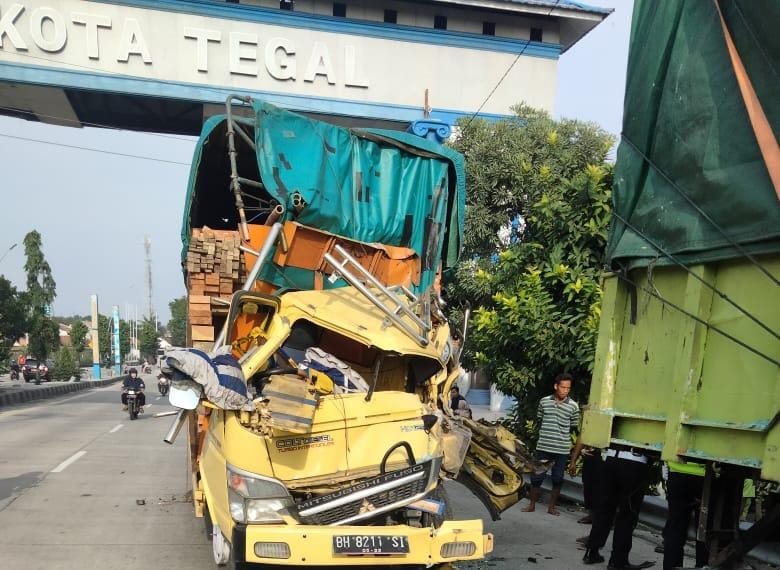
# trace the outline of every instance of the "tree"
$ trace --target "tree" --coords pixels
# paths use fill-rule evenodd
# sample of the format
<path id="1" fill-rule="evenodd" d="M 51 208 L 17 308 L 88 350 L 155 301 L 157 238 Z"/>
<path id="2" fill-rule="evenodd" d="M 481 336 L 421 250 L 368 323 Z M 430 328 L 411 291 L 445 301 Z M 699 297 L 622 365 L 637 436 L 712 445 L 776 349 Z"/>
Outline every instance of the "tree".
<path id="1" fill-rule="evenodd" d="M 119 324 L 120 353 L 122 360 L 124 360 L 129 355 L 131 348 L 131 327 L 130 322 L 120 319 Z"/>
<path id="2" fill-rule="evenodd" d="M 29 338 L 28 353 L 42 361 L 57 350 L 60 346 L 59 325 L 54 321 L 44 315 L 39 315 L 31 321 L 29 329 Z"/>
<path id="3" fill-rule="evenodd" d="M 171 318 L 168 323 L 167 328 L 171 338 L 171 345 L 179 347 L 185 346 L 186 342 L 187 310 L 187 297 L 181 297 L 170 301 L 169 306 L 171 313 Z"/>
<path id="4" fill-rule="evenodd" d="M 77 354 L 82 352 L 86 345 L 86 336 L 89 330 L 82 320 L 76 320 L 71 326 L 70 336 L 71 342 L 71 346 Z"/>
<path id="5" fill-rule="evenodd" d="M 153 321 L 147 319 L 142 322 L 139 327 L 139 348 L 142 355 L 152 360 L 155 358 L 157 350 L 159 346 L 158 336 L 155 324 Z"/>
<path id="6" fill-rule="evenodd" d="M 596 125 L 570 120 L 553 121 L 546 113 L 521 105 L 515 108 L 516 118 L 492 123 L 479 120 L 462 123 L 462 134 L 453 146 L 466 156 L 467 194 L 465 256 L 445 286 L 452 306 L 471 301 L 474 311 L 465 364 L 482 368 L 502 391 L 518 397 L 517 426 L 524 437 L 531 435 L 538 397 L 551 392 L 553 378 L 565 370 L 575 375 L 574 399 L 586 399 L 593 361 L 601 295 L 599 278 L 611 214 L 610 202 L 612 167 L 604 161 L 614 139 Z"/>
<path id="7" fill-rule="evenodd" d="M 58 325 L 49 318 L 47 314 L 56 295 L 56 284 L 53 278 L 50 267 L 43 254 L 41 234 L 34 230 L 26 234 L 23 241 L 26 259 L 25 266 L 27 290 L 26 294 L 29 305 L 29 335 L 30 339 L 29 352 L 41 360 L 45 359 L 49 354 L 59 346 L 59 332 Z"/>
<path id="8" fill-rule="evenodd" d="M 20 292 L 4 277 L 0 276 L 0 361 L 4 361 L 8 358 L 10 350 L 14 343 L 27 332 L 27 308 L 24 294 Z"/>
<path id="9" fill-rule="evenodd" d="M 82 316 L 78 315 L 72 315 L 70 316 L 54 316 L 52 317 L 56 322 L 72 326 L 77 322 L 91 321 L 90 315 L 86 315 Z"/>
<path id="10" fill-rule="evenodd" d="M 53 366 L 51 373 L 52 379 L 63 381 L 68 381 L 72 376 L 78 380 L 80 376 L 80 372 L 77 358 L 73 350 L 63 345 L 55 354 Z"/>
<path id="11" fill-rule="evenodd" d="M 56 296 L 56 284 L 53 278 L 50 267 L 43 254 L 41 234 L 34 230 L 26 234 L 23 241 L 26 259 L 24 268 L 27 276 L 26 285 L 30 304 L 34 312 L 46 313 L 46 306 L 50 306 Z"/>
<path id="12" fill-rule="evenodd" d="M 98 314 L 98 343 L 100 356 L 102 360 L 109 358 L 112 352 L 112 338 L 113 330 L 111 320 L 106 315 Z"/>

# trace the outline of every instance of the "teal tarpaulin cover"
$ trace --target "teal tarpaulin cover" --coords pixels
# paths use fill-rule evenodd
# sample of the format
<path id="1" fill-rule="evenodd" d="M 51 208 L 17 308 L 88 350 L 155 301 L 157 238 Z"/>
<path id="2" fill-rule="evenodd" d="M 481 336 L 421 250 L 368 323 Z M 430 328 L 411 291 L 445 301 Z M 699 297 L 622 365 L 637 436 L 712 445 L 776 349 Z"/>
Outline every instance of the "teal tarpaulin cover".
<path id="1" fill-rule="evenodd" d="M 257 167 L 263 184 L 270 197 L 285 207 L 285 220 L 293 219 L 299 223 L 359 241 L 412 248 L 422 259 L 421 291 L 431 285 L 440 263 L 446 268 L 455 265 L 461 247 L 465 204 L 465 180 L 462 156 L 453 150 L 408 133 L 374 129 L 347 129 L 290 112 L 256 100 L 253 104 Z M 195 154 L 185 210 L 182 238 L 186 248 L 190 231 L 192 201 L 197 193 L 216 189 L 199 187 L 198 175 L 204 152 L 228 152 L 213 136 L 214 131 L 227 120 L 224 116 L 212 117 L 204 126 Z M 294 214 L 292 200 L 297 192 L 308 204 L 298 215 Z M 273 270 L 267 277 L 280 286 L 290 286 Z M 232 195 L 223 187 L 224 201 L 232 202 Z"/>

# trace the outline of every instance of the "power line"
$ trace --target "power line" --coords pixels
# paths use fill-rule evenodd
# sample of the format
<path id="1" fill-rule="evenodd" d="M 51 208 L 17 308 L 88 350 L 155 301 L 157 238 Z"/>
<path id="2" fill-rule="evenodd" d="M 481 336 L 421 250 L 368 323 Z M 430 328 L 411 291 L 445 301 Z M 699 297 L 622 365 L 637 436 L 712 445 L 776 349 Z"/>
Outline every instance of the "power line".
<path id="1" fill-rule="evenodd" d="M 118 152 L 67 144 L 44 140 L 30 138 L 0 133 L 0 137 L 55 146 L 99 153 L 128 158 L 153 161 L 162 163 L 186 166 L 190 166 L 190 163 L 176 161 L 139 155 Z"/>

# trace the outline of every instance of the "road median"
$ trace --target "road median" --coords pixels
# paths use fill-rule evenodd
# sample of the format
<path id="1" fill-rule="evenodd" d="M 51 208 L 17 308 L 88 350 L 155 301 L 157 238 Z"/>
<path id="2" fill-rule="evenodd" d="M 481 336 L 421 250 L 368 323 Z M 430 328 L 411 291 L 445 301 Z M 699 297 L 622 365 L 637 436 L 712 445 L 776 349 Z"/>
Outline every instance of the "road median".
<path id="1" fill-rule="evenodd" d="M 12 386 L 4 387 L 0 387 L 0 408 L 26 403 L 38 400 L 47 399 L 94 388 L 98 388 L 111 385 L 122 380 L 125 376 L 117 376 L 99 380 L 89 380 L 75 381 L 44 386 L 27 386 L 23 385 L 16 387 Z"/>

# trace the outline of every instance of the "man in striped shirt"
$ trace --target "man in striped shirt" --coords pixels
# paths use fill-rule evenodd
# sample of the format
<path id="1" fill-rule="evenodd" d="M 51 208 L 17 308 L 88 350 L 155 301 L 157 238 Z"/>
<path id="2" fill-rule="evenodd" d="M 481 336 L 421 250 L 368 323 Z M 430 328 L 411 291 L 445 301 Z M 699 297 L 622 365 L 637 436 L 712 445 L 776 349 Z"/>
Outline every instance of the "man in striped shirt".
<path id="1" fill-rule="evenodd" d="M 564 473 L 572 446 L 571 433 L 579 427 L 579 405 L 569 397 L 573 379 L 569 373 L 562 373 L 555 378 L 553 394 L 542 398 L 539 403 L 537 416 L 540 423 L 540 432 L 535 454 L 536 459 L 543 461 L 552 461 L 551 468 L 552 490 L 548 507 L 548 514 L 559 516 L 556 506 L 563 482 Z M 525 512 L 533 512 L 541 492 L 541 486 L 547 475 L 547 471 L 531 476 L 530 504 L 521 510 Z"/>

